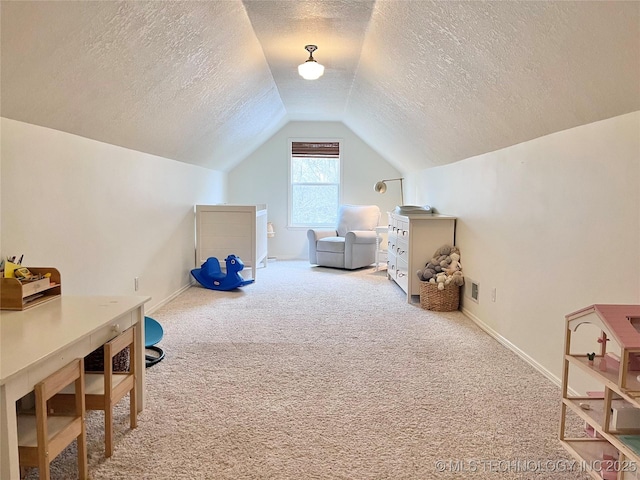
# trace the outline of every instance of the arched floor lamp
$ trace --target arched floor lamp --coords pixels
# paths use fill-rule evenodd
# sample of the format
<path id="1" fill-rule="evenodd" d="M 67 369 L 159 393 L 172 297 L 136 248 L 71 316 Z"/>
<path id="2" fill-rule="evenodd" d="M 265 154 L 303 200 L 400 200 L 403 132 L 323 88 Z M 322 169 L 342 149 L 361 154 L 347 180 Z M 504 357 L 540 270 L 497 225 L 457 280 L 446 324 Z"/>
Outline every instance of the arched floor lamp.
<path id="1" fill-rule="evenodd" d="M 393 179 L 387 179 L 379 181 L 375 184 L 374 189 L 377 192 L 383 194 L 387 191 L 387 186 L 385 182 L 394 181 L 400 181 L 401 201 L 400 205 L 404 205 L 403 184 L 403 178 L 395 178 Z"/>

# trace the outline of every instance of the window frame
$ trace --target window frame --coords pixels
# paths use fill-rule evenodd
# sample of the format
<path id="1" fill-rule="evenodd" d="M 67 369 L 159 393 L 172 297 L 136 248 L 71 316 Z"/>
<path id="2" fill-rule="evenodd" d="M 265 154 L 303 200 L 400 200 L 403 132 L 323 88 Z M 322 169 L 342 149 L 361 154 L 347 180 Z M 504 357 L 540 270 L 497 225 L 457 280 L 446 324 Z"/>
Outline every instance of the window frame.
<path id="1" fill-rule="evenodd" d="M 339 173 L 337 207 L 339 207 L 342 203 L 343 179 L 343 139 L 332 137 L 313 138 L 307 137 L 296 137 L 294 138 L 288 138 L 288 192 L 287 207 L 288 213 L 287 228 L 293 230 L 306 230 L 312 228 L 335 228 L 337 224 L 316 224 L 312 223 L 298 224 L 293 224 L 292 220 L 293 204 L 292 158 L 293 160 L 292 149 L 293 142 L 324 143 L 338 143 L 339 154 L 337 158 L 339 165 Z M 323 183 L 317 185 L 335 185 Z"/>

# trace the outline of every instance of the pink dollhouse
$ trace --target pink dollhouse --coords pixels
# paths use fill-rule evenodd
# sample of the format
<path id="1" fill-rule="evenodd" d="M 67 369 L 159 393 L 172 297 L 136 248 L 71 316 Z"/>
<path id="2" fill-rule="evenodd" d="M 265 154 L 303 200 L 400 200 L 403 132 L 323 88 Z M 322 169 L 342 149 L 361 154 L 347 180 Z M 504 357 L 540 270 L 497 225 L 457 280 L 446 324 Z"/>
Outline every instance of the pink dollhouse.
<path id="1" fill-rule="evenodd" d="M 576 331 L 581 324 L 588 323 L 596 325 L 601 331 L 601 335 L 597 339 L 598 344 L 596 358 L 593 366 L 599 370 L 620 388 L 634 397 L 640 397 L 640 381 L 636 378 L 640 372 L 640 305 L 610 305 L 596 304 L 566 315 L 567 328 L 565 340 L 565 354 L 571 354 L 570 345 L 571 333 Z M 611 338 L 620 347 L 618 351 L 607 351 L 608 342 Z M 589 364 L 587 356 L 585 351 L 585 363 Z M 631 395 L 632 391 L 638 395 Z"/>
<path id="2" fill-rule="evenodd" d="M 636 466 L 640 465 L 640 305 L 613 305 L 595 304 L 566 315 L 565 345 L 562 386 L 562 405 L 559 440 L 577 458 L 604 467 L 599 471 L 590 472 L 594 478 L 609 480 L 626 480 L 630 477 L 616 467 L 630 462 Z M 598 392 L 589 392 L 584 396 L 569 395 L 569 381 L 570 367 L 586 374 L 601 386 Z M 583 324 L 591 324 L 601 332 L 593 337 L 593 342 L 588 351 L 572 349 L 572 336 Z M 566 434 L 566 416 L 569 411 L 584 420 L 586 435 L 569 438 Z"/>

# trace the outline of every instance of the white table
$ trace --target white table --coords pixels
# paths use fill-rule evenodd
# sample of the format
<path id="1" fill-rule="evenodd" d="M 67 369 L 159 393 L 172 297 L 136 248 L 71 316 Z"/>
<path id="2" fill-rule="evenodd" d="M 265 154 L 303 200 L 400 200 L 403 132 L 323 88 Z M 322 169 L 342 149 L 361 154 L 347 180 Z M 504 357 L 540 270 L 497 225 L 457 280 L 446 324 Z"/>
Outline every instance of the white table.
<path id="1" fill-rule="evenodd" d="M 136 351 L 140 374 L 137 379 L 137 409 L 142 412 L 145 400 L 144 304 L 151 298 L 143 296 L 121 296 L 117 297 L 97 296 L 64 296 L 25 311 L 0 311 L 0 479 L 5 480 L 19 480 L 17 436 L 16 401 L 33 390 L 36 384 L 74 359 L 85 356 L 134 324 L 138 327 Z"/>

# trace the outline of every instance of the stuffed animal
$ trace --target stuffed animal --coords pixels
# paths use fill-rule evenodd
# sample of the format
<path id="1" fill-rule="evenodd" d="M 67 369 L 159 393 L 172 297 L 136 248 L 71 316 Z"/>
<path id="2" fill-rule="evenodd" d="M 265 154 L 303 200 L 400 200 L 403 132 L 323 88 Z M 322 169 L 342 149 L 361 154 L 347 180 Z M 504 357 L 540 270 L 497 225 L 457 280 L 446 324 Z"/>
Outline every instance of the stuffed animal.
<path id="1" fill-rule="evenodd" d="M 416 272 L 418 277 L 421 281 L 428 281 L 435 278 L 435 276 L 443 271 L 443 269 L 439 263 L 435 263 L 433 259 L 427 263 L 424 268 L 419 270 Z"/>
<path id="2" fill-rule="evenodd" d="M 430 262 L 426 264 L 425 268 L 417 271 L 417 275 L 420 280 L 423 281 L 428 281 L 435 277 L 436 273 L 437 273 L 433 265 Z"/>
<path id="3" fill-rule="evenodd" d="M 441 273 L 439 274 L 438 274 L 435 280 L 438 285 L 438 290 L 444 290 L 445 286 L 445 281 L 447 280 L 447 276 L 445 273 Z"/>
<path id="4" fill-rule="evenodd" d="M 452 283 L 457 286 L 462 286 L 464 283 L 464 278 L 463 274 L 461 270 L 459 270 L 455 272 L 448 278 L 451 278 L 451 283 Z"/>
<path id="5" fill-rule="evenodd" d="M 451 283 L 457 286 L 461 286 L 464 282 L 460 260 L 460 249 L 456 246 L 444 245 L 437 249 L 430 261 L 426 264 L 424 268 L 416 271 L 418 278 L 422 281 L 438 284 L 438 289 L 442 290 Z"/>
<path id="6" fill-rule="evenodd" d="M 451 253 L 453 248 L 457 248 L 458 247 L 453 247 L 449 245 L 444 245 L 440 247 L 439 247 L 434 254 L 433 258 L 443 256 L 441 255 L 447 256 Z"/>
<path id="7" fill-rule="evenodd" d="M 449 259 L 450 257 L 450 262 L 448 266 L 449 267 L 444 268 L 444 270 L 447 274 L 448 275 L 452 275 L 457 271 L 461 271 L 462 267 L 459 261 L 460 260 L 460 256 L 459 254 L 454 252 L 450 254 Z"/>
<path id="8" fill-rule="evenodd" d="M 443 245 L 437 249 L 432 258 L 427 263 L 424 268 L 416 272 L 418 277 L 422 281 L 430 281 L 431 279 L 435 279 L 436 275 L 440 273 L 451 264 L 450 253 L 455 252 L 459 253 L 458 247 L 446 245 Z"/>

